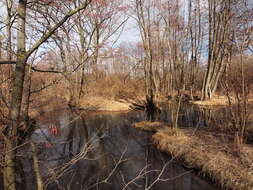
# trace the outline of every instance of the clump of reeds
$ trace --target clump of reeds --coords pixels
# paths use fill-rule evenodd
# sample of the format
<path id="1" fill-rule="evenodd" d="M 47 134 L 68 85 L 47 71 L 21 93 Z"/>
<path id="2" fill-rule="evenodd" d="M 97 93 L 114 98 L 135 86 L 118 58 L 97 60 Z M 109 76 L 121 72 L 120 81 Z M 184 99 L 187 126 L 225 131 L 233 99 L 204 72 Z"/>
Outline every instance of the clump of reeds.
<path id="1" fill-rule="evenodd" d="M 172 128 L 168 128 L 165 130 L 160 130 L 152 136 L 153 141 L 160 150 L 164 152 L 168 152 L 179 159 L 182 160 L 191 167 L 199 170 L 204 174 L 202 175 L 207 175 L 224 189 L 241 190 L 253 190 L 253 177 L 252 168 L 248 167 L 241 163 L 241 159 L 240 159 L 225 151 L 224 147 L 220 146 L 216 146 L 216 142 L 212 142 L 211 138 L 206 139 L 184 133 L 184 130 L 179 129 L 175 132 Z"/>

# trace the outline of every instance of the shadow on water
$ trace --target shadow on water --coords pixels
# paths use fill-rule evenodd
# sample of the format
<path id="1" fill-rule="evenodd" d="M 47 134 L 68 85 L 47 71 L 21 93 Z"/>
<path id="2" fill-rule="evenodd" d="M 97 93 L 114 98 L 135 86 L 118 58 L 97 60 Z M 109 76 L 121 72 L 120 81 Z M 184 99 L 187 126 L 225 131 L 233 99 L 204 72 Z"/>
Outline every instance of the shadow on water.
<path id="1" fill-rule="evenodd" d="M 47 183 L 46 190 L 74 189 L 99 189 L 103 190 L 112 189 L 132 189 L 181 190 L 198 190 L 202 189 L 209 190 L 213 190 L 218 189 L 210 183 L 196 175 L 194 171 L 185 168 L 176 162 L 167 154 L 161 153 L 153 147 L 150 141 L 151 134 L 146 132 L 142 132 L 131 127 L 132 122 L 143 121 L 146 117 L 145 113 L 141 112 L 115 113 L 90 113 L 83 116 L 75 116 L 66 112 L 59 114 L 57 122 L 59 133 L 56 137 L 52 135 L 48 129 L 49 122 L 41 122 L 39 127 L 32 136 L 33 141 L 37 144 L 40 163 L 44 180 Z M 25 175 L 26 189 L 35 189 L 35 179 L 33 172 L 31 154 L 27 149 L 21 152 L 26 159 L 22 159 L 23 173 Z M 181 113 L 179 122 L 195 125 L 194 121 L 202 126 L 207 125 L 199 117 L 199 113 L 195 113 L 193 109 Z M 171 118 L 169 112 L 161 112 L 159 118 L 169 123 Z"/>

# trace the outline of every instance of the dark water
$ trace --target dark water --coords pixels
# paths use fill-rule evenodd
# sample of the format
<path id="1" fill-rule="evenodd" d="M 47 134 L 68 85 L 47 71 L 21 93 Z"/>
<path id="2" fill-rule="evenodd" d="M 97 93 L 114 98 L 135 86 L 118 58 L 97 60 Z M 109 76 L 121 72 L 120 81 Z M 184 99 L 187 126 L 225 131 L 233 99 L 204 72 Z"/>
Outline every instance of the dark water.
<path id="1" fill-rule="evenodd" d="M 37 146 L 43 178 L 46 184 L 46 189 L 51 190 L 72 189 L 70 190 L 89 189 L 115 190 L 122 189 L 135 189 L 176 190 L 215 190 L 219 189 L 206 180 L 204 180 L 193 171 L 185 168 L 175 161 L 167 154 L 161 153 L 153 147 L 150 141 L 151 134 L 146 132 L 142 132 L 131 127 L 132 122 L 143 121 L 146 116 L 143 112 L 113 113 L 90 113 L 79 116 L 65 112 L 60 113 L 48 113 L 52 118 L 48 120 L 41 120 L 39 127 L 34 133 L 32 137 Z M 20 173 L 24 177 L 19 179 L 20 183 L 20 189 L 36 189 L 35 178 L 34 178 L 31 154 L 26 146 L 22 152 L 21 166 Z M 180 117 L 179 122 L 195 126 L 194 122 L 200 123 L 200 126 L 206 126 L 203 120 L 193 114 L 199 115 L 200 113 L 192 112 L 188 110 L 187 114 L 182 112 Z M 48 126 L 53 123 L 59 128 L 59 134 L 55 137 L 49 133 Z M 162 112 L 158 118 L 170 122 L 171 118 L 168 113 Z"/>
<path id="2" fill-rule="evenodd" d="M 178 121 L 178 125 L 182 127 L 197 127 L 195 128 L 201 127 L 199 128 L 208 127 L 218 127 L 224 124 L 224 123 L 229 124 L 227 123 L 231 120 L 231 116 L 228 112 L 228 109 L 224 107 L 218 107 L 214 109 L 202 108 L 198 106 L 194 105 L 186 104 L 182 104 L 180 108 L 180 111 Z M 175 111 L 172 111 L 177 109 L 177 104 L 165 104 L 162 111 L 157 117 L 158 120 L 164 121 L 169 124 L 172 125 L 173 121 L 173 114 L 175 114 Z"/>

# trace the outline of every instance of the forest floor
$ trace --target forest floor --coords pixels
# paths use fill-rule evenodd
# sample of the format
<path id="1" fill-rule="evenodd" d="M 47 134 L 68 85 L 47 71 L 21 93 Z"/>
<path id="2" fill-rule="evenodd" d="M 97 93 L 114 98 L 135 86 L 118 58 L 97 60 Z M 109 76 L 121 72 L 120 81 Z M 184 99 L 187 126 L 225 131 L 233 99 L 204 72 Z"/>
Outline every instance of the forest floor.
<path id="1" fill-rule="evenodd" d="M 208 131 L 203 129 L 183 128 L 174 129 L 169 126 L 167 126 L 163 123 L 155 122 L 148 122 L 140 122 L 133 125 L 134 127 L 142 130 L 155 132 L 153 133 L 152 140 L 159 150 L 169 153 L 177 159 L 187 165 L 187 167 L 196 169 L 205 176 L 207 176 L 214 182 L 219 185 L 222 189 L 243 190 L 253 190 L 253 146 L 248 144 L 241 145 L 240 147 L 235 147 L 233 140 L 233 137 L 226 134 L 218 133 L 214 131 Z"/>

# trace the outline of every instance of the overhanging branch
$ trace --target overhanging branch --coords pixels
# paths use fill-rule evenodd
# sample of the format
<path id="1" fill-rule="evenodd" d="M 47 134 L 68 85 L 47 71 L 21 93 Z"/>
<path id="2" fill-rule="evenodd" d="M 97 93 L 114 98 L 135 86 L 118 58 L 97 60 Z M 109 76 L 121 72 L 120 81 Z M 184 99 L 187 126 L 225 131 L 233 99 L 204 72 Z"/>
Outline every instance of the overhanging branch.
<path id="1" fill-rule="evenodd" d="M 16 61 L 2 60 L 0 60 L 0 65 L 9 64 L 7 65 L 15 64 L 18 62 Z"/>

